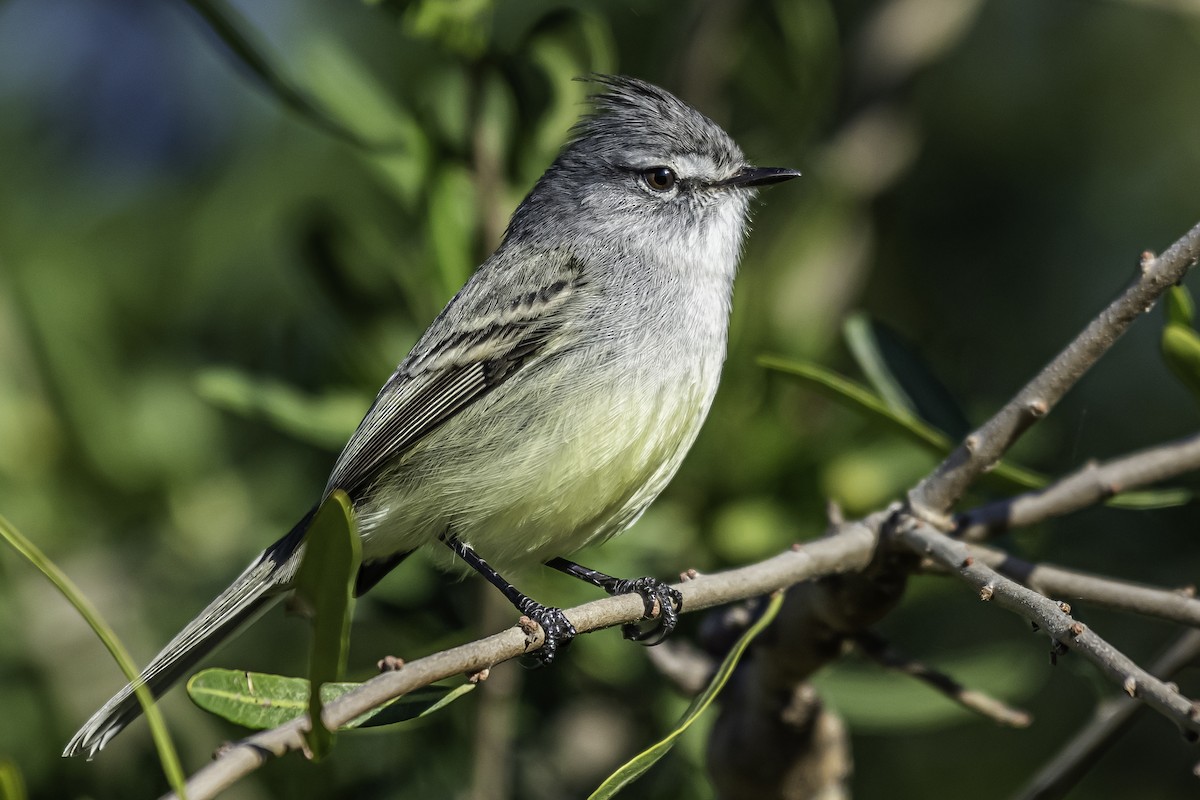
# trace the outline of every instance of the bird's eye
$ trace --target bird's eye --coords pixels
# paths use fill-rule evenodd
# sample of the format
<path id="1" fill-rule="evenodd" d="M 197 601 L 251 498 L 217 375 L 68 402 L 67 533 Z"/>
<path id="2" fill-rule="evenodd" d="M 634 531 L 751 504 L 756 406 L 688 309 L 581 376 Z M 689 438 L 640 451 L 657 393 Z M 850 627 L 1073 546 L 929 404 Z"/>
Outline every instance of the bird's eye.
<path id="1" fill-rule="evenodd" d="M 642 175 L 647 185 L 652 189 L 659 192 L 665 192 L 671 189 L 675 186 L 677 179 L 675 172 L 670 168 L 663 166 L 658 166 L 647 169 L 643 171 Z"/>

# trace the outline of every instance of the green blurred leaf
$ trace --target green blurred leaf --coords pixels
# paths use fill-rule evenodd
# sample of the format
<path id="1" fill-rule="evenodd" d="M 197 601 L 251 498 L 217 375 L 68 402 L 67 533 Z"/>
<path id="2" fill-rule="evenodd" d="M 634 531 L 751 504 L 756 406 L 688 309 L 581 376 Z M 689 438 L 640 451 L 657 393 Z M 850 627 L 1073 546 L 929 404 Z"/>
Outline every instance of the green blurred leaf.
<path id="1" fill-rule="evenodd" d="M 1179 325 L 1167 325 L 1163 332 L 1161 340 L 1161 347 L 1163 359 L 1172 372 L 1199 401 L 1200 399 L 1200 335 L 1195 330 Z"/>
<path id="2" fill-rule="evenodd" d="M 474 185 L 467 170 L 448 163 L 435 178 L 432 184 L 427 222 L 430 240 L 447 297 L 453 295 L 466 281 L 476 265 L 474 248 L 478 232 L 477 200 Z"/>
<path id="3" fill-rule="evenodd" d="M 1175 286 L 1170 288 L 1166 294 L 1164 307 L 1168 326 L 1173 325 L 1180 325 L 1188 327 L 1192 327 L 1195 316 L 1195 305 L 1188 288 L 1181 286 Z"/>
<path id="4" fill-rule="evenodd" d="M 770 598 L 761 616 L 745 631 L 726 656 L 705 690 L 695 697 L 674 728 L 667 736 L 620 767 L 613 773 L 589 796 L 589 800 L 606 800 L 615 796 L 642 775 L 654 764 L 670 751 L 676 741 L 706 710 L 729 679 L 748 646 L 773 620 L 782 605 L 784 592 L 776 592 Z"/>
<path id="5" fill-rule="evenodd" d="M 790 360 L 769 356 L 760 356 L 757 361 L 761 366 L 803 379 L 833 399 L 843 403 L 850 400 L 850 405 L 869 412 L 892 429 L 940 453 L 948 453 L 954 444 L 945 434 L 922 421 L 909 411 L 892 408 L 889 404 L 862 385 L 821 366 L 810 362 Z"/>
<path id="6" fill-rule="evenodd" d="M 295 580 L 294 597 L 300 606 L 310 612 L 314 631 L 310 653 L 309 680 L 315 688 L 339 681 L 344 672 L 349 648 L 349 632 L 354 600 L 354 583 L 361 559 L 361 541 L 354 524 L 351 501 L 343 490 L 334 490 L 319 507 L 309 526 L 304 543 L 305 553 Z M 321 719 L 322 699 L 319 691 L 310 691 L 308 706 L 311 725 L 307 738 L 314 760 L 321 760 L 332 748 L 334 738 Z"/>
<path id="7" fill-rule="evenodd" d="M 4 518 L 0 515 L 0 536 L 44 575 L 78 612 L 104 645 L 130 682 L 136 682 L 139 672 L 128 652 L 113 631 L 86 597 L 62 570 Z M 138 684 L 135 688 L 135 694 L 147 719 L 164 773 L 173 790 L 182 800 L 186 800 L 185 787 L 186 779 L 168 730 L 151 693 L 144 685 Z"/>
<path id="8" fill-rule="evenodd" d="M 0 760 L 0 800 L 26 800 L 27 796 L 25 784 L 19 767 L 10 759 L 4 758 Z"/>
<path id="9" fill-rule="evenodd" d="M 1167 322 L 1161 335 L 1160 346 L 1163 360 L 1174 375 L 1192 394 L 1195 399 L 1200 400 L 1200 334 L 1191 326 L 1194 315 L 1194 303 L 1188 290 L 1181 286 L 1171 287 L 1166 296 L 1166 312 Z"/>
<path id="10" fill-rule="evenodd" d="M 300 56 L 311 91 L 329 113 L 373 141 L 395 142 L 387 147 L 373 147 L 364 159 L 385 178 L 397 197 L 411 208 L 419 196 L 431 165 L 435 162 L 429 136 L 409 110 L 398 101 L 393 91 L 364 65 L 350 46 L 328 37 L 313 37 L 301 43 Z"/>
<path id="11" fill-rule="evenodd" d="M 216 406 L 249 418 L 262 418 L 279 429 L 301 440 L 333 450 L 340 449 L 355 429 L 365 410 L 368 400 L 357 392 L 329 392 L 319 396 L 307 395 L 291 386 L 275 380 L 255 378 L 235 369 L 215 367 L 197 372 L 195 379 L 195 389 L 202 398 Z"/>
<path id="12" fill-rule="evenodd" d="M 491 25 L 492 0 L 418 0 L 409 6 L 404 18 L 406 31 L 416 37 L 434 39 L 468 59 L 478 58 L 487 48 Z"/>
<path id="13" fill-rule="evenodd" d="M 275 56 L 268 54 L 267 46 L 256 40 L 250 30 L 254 27 L 236 11 L 220 0 L 186 0 L 209 27 L 226 45 L 239 62 L 257 76 L 268 91 L 285 106 L 317 127 L 359 148 L 370 150 L 398 149 L 404 146 L 402 141 L 394 139 L 390 140 L 370 141 L 319 106 L 306 94 L 297 88 L 274 63 Z"/>
<path id="14" fill-rule="evenodd" d="M 273 728 L 286 723 L 308 712 L 311 683 L 304 678 L 222 669 L 208 669 L 194 675 L 187 683 L 188 695 L 197 706 L 238 725 L 257 730 Z M 381 727 L 400 723 L 431 714 L 473 690 L 476 684 L 466 683 L 456 686 L 433 686 L 421 687 L 351 721 L 339 730 Z M 320 698 L 322 703 L 328 703 L 360 687 L 362 683 L 334 682 L 321 685 Z"/>
<path id="15" fill-rule="evenodd" d="M 885 401 L 860 384 L 814 363 L 761 355 L 757 360 L 761 366 L 802 379 L 836 401 L 866 411 L 893 430 L 942 456 L 949 454 L 954 446 L 949 437 L 908 412 L 891 408 Z M 1124 492 L 1109 499 L 1106 504 L 1112 507 L 1143 510 L 1177 506 L 1188 502 L 1194 494 L 1187 489 L 1167 489 Z M 1045 488 L 1050 482 L 1049 477 L 1030 469 L 1001 460 L 986 476 L 985 480 L 1002 482 L 1022 490 Z"/>
<path id="16" fill-rule="evenodd" d="M 860 311 L 849 316 L 843 324 L 843 334 L 849 348 L 864 375 L 879 394 L 893 410 L 907 412 L 928 422 L 954 439 L 960 439 L 970 433 L 970 422 L 954 398 L 917 352 L 894 331 Z"/>

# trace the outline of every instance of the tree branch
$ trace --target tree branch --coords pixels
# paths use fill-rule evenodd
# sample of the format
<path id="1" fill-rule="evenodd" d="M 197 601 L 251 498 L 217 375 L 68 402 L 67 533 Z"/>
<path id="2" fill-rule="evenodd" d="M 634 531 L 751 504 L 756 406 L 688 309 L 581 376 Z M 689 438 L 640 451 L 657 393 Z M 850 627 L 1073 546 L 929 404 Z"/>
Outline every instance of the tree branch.
<path id="1" fill-rule="evenodd" d="M 684 600 L 683 612 L 693 612 L 774 591 L 816 576 L 861 571 L 870 561 L 878 540 L 877 530 L 863 522 L 849 522 L 830 535 L 750 566 L 701 576 L 676 585 Z M 537 649 L 542 644 L 542 632 L 535 627 L 531 634 L 515 628 L 407 663 L 400 670 L 381 674 L 325 706 L 322 717 L 327 727 L 335 729 L 366 712 L 415 689 L 452 676 L 472 673 Z M 186 789 L 189 800 L 209 799 L 266 763 L 269 759 L 303 747 L 302 735 L 309 723 L 305 716 L 277 728 L 255 734 L 220 750 L 213 761 L 190 777 Z M 635 595 L 620 595 L 599 600 L 565 611 L 580 634 L 641 619 L 644 610 L 642 599 Z"/>
<path id="2" fill-rule="evenodd" d="M 959 516 L 956 535 L 966 541 L 981 541 L 1006 529 L 1021 527 L 1076 511 L 1106 500 L 1119 492 L 1165 480 L 1200 468 L 1200 433 L 1100 464 L 1091 462 L 1079 470 L 1041 490 L 982 505 Z"/>
<path id="3" fill-rule="evenodd" d="M 1052 409 L 1065 394 L 1115 342 L 1139 316 L 1148 311 L 1167 288 L 1179 282 L 1200 257 L 1200 223 L 1158 257 L 1149 252 L 1142 254 L 1138 276 L 1125 292 L 1100 313 L 1080 334 L 1010 401 L 981 427 L 965 438 L 962 444 L 909 493 L 909 504 L 920 517 L 933 518 L 945 514 L 979 476 L 995 464 L 1023 432 Z"/>
<path id="4" fill-rule="evenodd" d="M 1049 763 L 1044 766 L 1014 798 L 1014 800 L 1052 800 L 1063 797 L 1130 725 L 1146 707 L 1123 695 L 1114 695 L 1096 707 L 1091 721 L 1078 732 Z M 1151 670 L 1157 677 L 1167 680 L 1200 657 L 1200 631 L 1192 630 L 1185 633 L 1156 661 Z"/>
<path id="5" fill-rule="evenodd" d="M 1048 633 L 1053 640 L 1080 653 L 1095 664 L 1130 696 L 1140 700 L 1176 722 L 1190 740 L 1200 737 L 1200 708 L 1179 693 L 1177 687 L 1169 686 L 1148 673 L 1086 626 L 1073 618 L 1063 606 L 1007 578 L 971 556 L 968 546 L 916 520 L 910 520 L 908 524 L 897 525 L 891 534 L 895 539 L 918 554 L 931 558 L 977 589 L 982 600 L 991 601 L 1029 620 Z"/>
<path id="6" fill-rule="evenodd" d="M 958 704 L 999 724 L 1019 728 L 1029 727 L 1033 718 L 1027 711 L 1014 708 L 997 699 L 977 690 L 968 689 L 952 677 L 902 653 L 881 636 L 873 631 L 863 631 L 854 637 L 853 641 L 861 652 L 882 666 L 905 674 L 924 683 Z"/>
<path id="7" fill-rule="evenodd" d="M 972 544 L 969 548 L 970 556 L 1046 596 L 1083 601 L 1097 606 L 1154 617 L 1189 626 L 1200 627 L 1200 600 L 1196 600 L 1194 586 L 1173 590 L 1150 586 L 1045 564 L 1029 562 L 996 549 Z"/>

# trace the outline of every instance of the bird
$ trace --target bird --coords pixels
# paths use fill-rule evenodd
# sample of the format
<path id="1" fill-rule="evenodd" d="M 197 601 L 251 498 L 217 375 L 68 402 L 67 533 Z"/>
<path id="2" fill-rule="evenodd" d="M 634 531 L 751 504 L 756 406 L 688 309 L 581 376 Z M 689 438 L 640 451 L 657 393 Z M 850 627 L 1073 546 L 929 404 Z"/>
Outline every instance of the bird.
<path id="1" fill-rule="evenodd" d="M 341 489 L 350 499 L 363 553 L 353 592 L 361 596 L 420 547 L 430 548 L 441 567 L 475 570 L 498 588 L 520 613 L 538 622 L 546 635 L 537 660 L 551 664 L 577 632 L 560 609 L 538 603 L 501 576 L 544 564 L 614 594 L 639 593 L 653 627 L 625 626 L 625 636 L 653 645 L 673 630 L 683 602 L 679 592 L 656 578 L 619 579 L 569 561 L 567 555 L 629 529 L 671 480 L 700 430 L 718 387 L 725 356 L 733 287 L 756 189 L 800 176 L 793 169 L 751 166 L 734 140 L 716 123 L 661 87 L 626 76 L 593 75 L 583 78 L 596 88 L 562 149 L 514 212 L 499 245 L 437 316 L 385 383 L 335 462 L 320 500 Z M 156 698 L 263 609 L 290 593 L 303 555 L 305 534 L 320 501 L 288 533 L 266 549 L 156 655 L 136 680 L 115 694 L 71 739 L 62 755 L 92 757 L 142 712 L 133 687 L 143 683 Z"/>

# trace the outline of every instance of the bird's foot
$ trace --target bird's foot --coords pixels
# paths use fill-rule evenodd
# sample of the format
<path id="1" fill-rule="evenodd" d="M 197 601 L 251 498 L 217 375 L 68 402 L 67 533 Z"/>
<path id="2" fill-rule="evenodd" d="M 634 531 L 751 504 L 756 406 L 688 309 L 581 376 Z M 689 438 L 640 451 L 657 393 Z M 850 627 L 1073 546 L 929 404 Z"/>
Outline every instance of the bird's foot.
<path id="1" fill-rule="evenodd" d="M 526 665 L 533 667 L 549 666 L 560 653 L 567 648 L 578 632 L 560 608 L 548 607 L 530 600 L 519 608 L 523 616 L 522 625 L 528 633 L 533 632 L 525 625 L 526 621 L 537 623 L 545 636 L 540 649 L 527 654 Z"/>
<path id="2" fill-rule="evenodd" d="M 654 620 L 654 624 L 644 629 L 636 623 L 628 623 L 622 626 L 622 632 L 625 638 L 650 646 L 657 645 L 670 635 L 676 626 L 683 602 L 680 592 L 658 579 L 650 577 L 643 577 L 635 579 L 616 581 L 611 590 L 612 595 L 636 593 L 643 599 L 645 606 L 644 620 Z"/>

